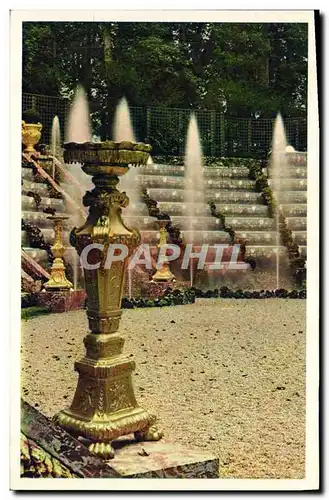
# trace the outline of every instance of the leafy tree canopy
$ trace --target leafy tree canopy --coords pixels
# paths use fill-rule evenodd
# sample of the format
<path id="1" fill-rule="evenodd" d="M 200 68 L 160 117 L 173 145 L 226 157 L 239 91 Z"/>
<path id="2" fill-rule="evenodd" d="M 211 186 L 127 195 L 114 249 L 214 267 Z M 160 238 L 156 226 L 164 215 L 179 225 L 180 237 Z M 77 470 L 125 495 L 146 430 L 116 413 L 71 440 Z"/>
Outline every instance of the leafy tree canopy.
<path id="1" fill-rule="evenodd" d="M 23 26 L 23 92 L 65 96 L 71 96 L 77 83 L 81 83 L 87 91 L 94 119 L 100 123 L 109 123 L 119 98 L 125 95 L 132 106 L 155 106 L 185 108 L 214 109 L 231 116 L 248 117 L 272 117 L 280 110 L 284 116 L 304 116 L 306 112 L 307 86 L 307 24 L 295 23 L 140 23 L 26 22 Z M 101 133 L 108 136 L 109 131 L 104 128 Z"/>

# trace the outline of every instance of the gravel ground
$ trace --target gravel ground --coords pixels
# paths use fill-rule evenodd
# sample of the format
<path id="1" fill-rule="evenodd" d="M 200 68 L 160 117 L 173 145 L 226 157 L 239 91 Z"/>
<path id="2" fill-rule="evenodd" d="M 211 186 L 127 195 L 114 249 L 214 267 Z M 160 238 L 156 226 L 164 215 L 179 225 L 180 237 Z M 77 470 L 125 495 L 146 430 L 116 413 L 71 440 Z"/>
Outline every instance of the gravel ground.
<path id="1" fill-rule="evenodd" d="M 128 355 L 134 353 L 137 367 L 134 376 L 135 393 L 141 405 L 156 412 L 167 439 L 176 441 L 214 454 L 220 458 L 220 477 L 235 478 L 303 478 L 305 461 L 305 359 L 306 301 L 289 299 L 241 300 L 199 299 L 195 304 L 176 307 L 124 310 L 120 328 L 126 339 L 125 351 Z M 78 377 L 73 370 L 73 361 L 84 353 L 82 340 L 87 330 L 87 322 L 84 310 L 69 313 L 41 316 L 22 323 L 22 397 L 49 417 L 71 403 Z"/>

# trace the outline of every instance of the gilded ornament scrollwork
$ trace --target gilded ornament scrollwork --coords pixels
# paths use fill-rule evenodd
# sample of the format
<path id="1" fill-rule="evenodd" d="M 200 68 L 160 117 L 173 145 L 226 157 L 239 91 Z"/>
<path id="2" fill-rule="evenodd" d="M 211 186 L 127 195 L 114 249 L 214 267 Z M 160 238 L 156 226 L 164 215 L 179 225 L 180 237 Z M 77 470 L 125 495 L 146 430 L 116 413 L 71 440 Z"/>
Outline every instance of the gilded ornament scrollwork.
<path id="1" fill-rule="evenodd" d="M 77 392 L 72 405 L 72 409 L 77 412 L 87 412 L 89 413 L 97 408 L 97 404 L 98 390 L 98 386 L 97 382 L 88 382 L 82 381 L 85 383 L 80 385 L 80 391 Z"/>
<path id="2" fill-rule="evenodd" d="M 132 406 L 131 398 L 129 392 L 129 383 L 127 378 L 119 380 L 117 380 L 109 383 L 107 390 L 108 397 L 109 401 L 108 406 L 108 412 L 115 412 L 119 410 L 128 408 Z"/>
<path id="3" fill-rule="evenodd" d="M 97 417 L 99 418 L 103 418 L 105 415 L 105 392 L 103 384 L 99 387 L 97 402 L 96 411 L 97 409 Z"/>

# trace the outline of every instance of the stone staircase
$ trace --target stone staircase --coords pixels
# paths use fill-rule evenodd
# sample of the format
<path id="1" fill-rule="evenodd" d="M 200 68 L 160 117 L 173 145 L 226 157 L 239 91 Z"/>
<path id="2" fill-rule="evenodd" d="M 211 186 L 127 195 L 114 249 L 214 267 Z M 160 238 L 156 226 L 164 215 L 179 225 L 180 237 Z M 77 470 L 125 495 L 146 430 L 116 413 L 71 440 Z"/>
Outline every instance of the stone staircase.
<path id="1" fill-rule="evenodd" d="M 263 203 L 261 193 L 256 191 L 255 181 L 249 179 L 249 169 L 243 165 L 243 160 L 239 159 L 229 167 L 213 166 L 205 167 L 204 175 L 205 191 L 205 201 L 214 200 L 217 210 L 225 216 L 227 226 L 231 226 L 235 231 L 237 236 L 247 240 L 247 255 L 266 262 L 277 254 L 275 222 L 268 217 L 267 207 Z M 183 192 L 184 184 L 184 166 L 150 164 L 137 170 L 140 184 L 147 189 L 149 196 L 158 202 L 159 208 L 170 215 L 172 222 L 180 228 L 184 237 L 188 238 L 189 225 L 187 216 L 191 207 L 184 202 Z M 298 153 L 297 165 L 291 164 L 289 168 L 289 177 L 282 179 L 283 191 L 280 196 L 280 207 L 295 240 L 304 254 L 306 253 L 307 177 L 307 155 Z M 56 209 L 56 214 L 67 215 L 67 206 L 63 199 L 50 198 L 46 183 L 35 182 L 32 167 L 22 166 L 22 217 L 25 221 L 34 223 L 41 230 L 46 242 L 53 243 L 54 235 L 51 221 L 47 219 L 48 214 L 43 212 L 44 208 L 50 207 Z M 220 229 L 220 223 L 211 214 L 208 205 L 200 202 L 196 204 L 194 224 L 195 244 L 207 243 L 212 244 L 229 243 L 229 235 Z M 155 219 L 149 216 L 144 202 L 140 202 L 132 206 L 128 218 L 123 209 L 123 216 L 128 223 L 139 228 L 143 241 L 155 246 L 158 242 L 159 233 L 154 223 Z M 30 247 L 28 235 L 22 230 L 22 246 L 28 255 L 46 269 L 49 267 L 47 251 Z M 69 233 L 74 225 L 73 220 L 64 221 L 64 243 L 69 245 Z M 33 198 L 27 195 L 30 190 L 40 195 L 41 202 L 38 212 Z M 73 258 L 72 253 L 76 251 L 69 246 L 65 256 L 70 262 Z M 280 251 L 285 256 L 286 249 L 281 246 Z"/>
<path id="2" fill-rule="evenodd" d="M 237 236 L 247 240 L 247 255 L 272 259 L 276 252 L 276 229 L 274 220 L 268 217 L 268 208 L 263 204 L 262 195 L 256 191 L 255 181 L 249 179 L 249 168 L 240 165 L 243 160 L 239 160 L 237 166 L 232 159 L 233 167 L 205 167 L 204 175 L 205 201 L 214 200 L 217 210 L 225 216 L 226 224 L 235 230 Z M 169 214 L 174 224 L 178 225 L 184 235 L 188 238 L 188 214 L 191 209 L 188 204 L 184 203 L 184 166 L 150 164 L 139 169 L 139 179 L 142 186 L 147 189 L 150 198 L 156 200 L 160 209 Z M 304 253 L 306 252 L 306 217 L 307 177 L 306 155 L 305 160 L 301 165 L 289 167 L 289 178 L 283 179 L 281 184 L 283 191 L 280 196 L 282 213 L 286 216 L 288 227 L 292 230 L 294 239 Z M 197 217 L 194 221 L 194 240 L 196 244 L 206 243 L 211 244 L 229 243 L 229 235 L 225 232 L 220 230 L 220 221 L 213 217 L 207 204 L 201 203 L 196 205 L 196 211 Z M 144 241 L 151 243 L 156 243 L 158 234 L 154 226 L 154 219 L 147 217 L 144 204 L 140 204 L 132 208 L 137 215 L 128 219 L 130 223 L 136 225 L 141 231 Z M 285 255 L 286 249 L 281 247 L 280 251 Z"/>
<path id="3" fill-rule="evenodd" d="M 67 203 L 62 199 L 50 197 L 46 182 L 35 182 L 35 178 L 33 172 L 33 165 L 29 165 L 24 162 L 22 166 L 22 189 L 21 204 L 22 218 L 25 222 L 34 224 L 40 229 L 46 243 L 52 244 L 54 240 L 54 233 L 52 221 L 46 218 L 51 214 L 42 211 L 47 208 L 52 208 L 56 210 L 56 215 L 68 215 Z M 34 260 L 45 269 L 49 269 L 48 255 L 45 249 L 31 247 L 27 231 L 21 230 L 21 243 L 22 247 L 28 256 Z M 72 227 L 72 223 L 70 219 L 63 221 L 63 239 L 65 244 L 69 245 L 69 234 Z M 33 197 L 26 194 L 31 191 L 40 196 L 41 200 L 38 211 Z M 70 246 L 67 251 L 67 255 L 71 261 L 72 259 L 71 255 L 74 249 Z"/>
<path id="4" fill-rule="evenodd" d="M 303 255 L 306 255 L 307 237 L 307 153 L 288 153 L 288 160 L 289 165 L 286 176 L 281 178 L 279 198 L 281 213 L 285 216 L 288 228 L 292 231 L 294 240 L 298 244 Z"/>

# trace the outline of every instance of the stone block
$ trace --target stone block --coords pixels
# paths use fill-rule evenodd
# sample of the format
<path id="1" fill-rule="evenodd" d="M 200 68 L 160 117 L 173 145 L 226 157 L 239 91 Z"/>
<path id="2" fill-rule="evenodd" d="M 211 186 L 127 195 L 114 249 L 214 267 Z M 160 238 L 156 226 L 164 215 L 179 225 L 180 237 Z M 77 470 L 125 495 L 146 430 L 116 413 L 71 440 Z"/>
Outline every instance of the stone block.
<path id="1" fill-rule="evenodd" d="M 40 306 L 47 307 L 53 312 L 65 312 L 73 310 L 82 309 L 84 305 L 86 297 L 86 293 L 84 289 L 77 290 L 72 290 L 50 291 L 43 291 L 36 294 L 36 304 Z"/>
<path id="2" fill-rule="evenodd" d="M 124 437 L 119 439 L 112 443 L 115 450 L 115 457 L 107 462 L 116 471 L 123 477 L 130 478 L 219 478 L 219 462 L 218 458 L 200 451 L 184 447 L 177 443 L 168 442 L 164 439 L 154 442 L 137 442 L 132 439 L 128 439 Z"/>

